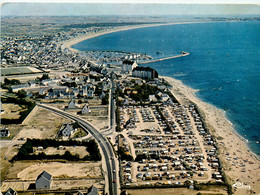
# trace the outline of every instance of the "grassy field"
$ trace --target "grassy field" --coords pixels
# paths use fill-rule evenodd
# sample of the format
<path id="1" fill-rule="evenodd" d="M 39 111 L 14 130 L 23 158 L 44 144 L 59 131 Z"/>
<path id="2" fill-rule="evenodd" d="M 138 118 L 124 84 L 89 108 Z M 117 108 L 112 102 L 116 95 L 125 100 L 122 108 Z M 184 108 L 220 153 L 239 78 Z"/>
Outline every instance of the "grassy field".
<path id="1" fill-rule="evenodd" d="M 78 131 L 73 135 L 73 138 L 78 138 L 86 136 L 87 134 L 84 130 L 80 129 L 76 130 Z"/>
<path id="2" fill-rule="evenodd" d="M 37 73 L 42 72 L 42 71 L 32 67 L 10 67 L 6 68 L 2 68 L 0 69 L 1 71 L 1 76 L 14 75 L 22 74 L 26 74 Z"/>

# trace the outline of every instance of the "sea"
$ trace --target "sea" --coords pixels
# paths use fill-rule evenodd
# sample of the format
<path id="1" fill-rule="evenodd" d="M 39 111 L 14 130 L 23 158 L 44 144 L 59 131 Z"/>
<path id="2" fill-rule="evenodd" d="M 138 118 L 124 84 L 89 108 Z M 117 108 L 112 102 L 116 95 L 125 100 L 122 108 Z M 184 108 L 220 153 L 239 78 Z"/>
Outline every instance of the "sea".
<path id="1" fill-rule="evenodd" d="M 205 101 L 223 110 L 230 122 L 232 122 L 237 133 L 242 136 L 249 147 L 255 154 L 260 155 L 260 21 L 244 21 L 242 22 L 222 22 L 181 24 L 151 27 L 122 31 L 104 35 L 91 39 L 80 42 L 72 47 L 81 51 L 120 51 L 141 53 L 149 55 L 156 59 L 157 58 L 179 55 L 182 51 L 189 52 L 189 56 L 151 63 L 143 65 L 156 69 L 161 76 L 169 76 L 180 80 L 186 85 L 192 88 L 197 89 L 196 96 Z"/>

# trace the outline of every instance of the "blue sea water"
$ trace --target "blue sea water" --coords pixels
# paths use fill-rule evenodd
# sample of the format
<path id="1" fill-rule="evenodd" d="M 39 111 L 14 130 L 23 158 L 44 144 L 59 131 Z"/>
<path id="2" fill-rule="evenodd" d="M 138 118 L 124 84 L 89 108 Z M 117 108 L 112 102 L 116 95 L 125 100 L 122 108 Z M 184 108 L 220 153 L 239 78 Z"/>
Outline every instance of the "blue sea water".
<path id="1" fill-rule="evenodd" d="M 154 57 L 158 57 L 156 53 L 158 51 L 162 52 L 165 57 L 180 54 L 181 51 L 186 51 L 191 53 L 189 56 L 152 63 L 145 65 L 156 69 L 160 75 L 173 77 L 180 80 L 185 84 L 195 89 L 199 89 L 196 95 L 203 100 L 208 102 L 224 110 L 229 120 L 234 124 L 236 131 L 248 141 L 248 145 L 254 153 L 260 155 L 260 125 L 259 121 L 260 117 L 260 46 L 260 22 L 254 21 L 249 22 L 228 22 L 208 23 L 186 24 L 164 26 L 144 28 L 125 31 L 108 34 L 78 43 L 72 47 L 82 51 L 105 50 L 135 52 L 145 53 Z"/>

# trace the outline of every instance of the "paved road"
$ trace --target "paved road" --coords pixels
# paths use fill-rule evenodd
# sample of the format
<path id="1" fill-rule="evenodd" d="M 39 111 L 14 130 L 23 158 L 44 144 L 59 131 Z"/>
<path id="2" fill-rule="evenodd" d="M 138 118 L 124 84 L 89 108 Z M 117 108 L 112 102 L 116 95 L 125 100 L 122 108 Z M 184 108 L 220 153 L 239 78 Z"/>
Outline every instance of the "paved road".
<path id="1" fill-rule="evenodd" d="M 115 84 L 113 80 L 114 79 L 110 79 L 111 85 L 109 96 L 109 128 L 103 131 L 103 134 L 108 135 L 110 135 L 114 133 L 115 129 L 116 122 L 115 121 L 115 105 L 116 107 L 114 97 L 115 88 Z"/>
<path id="2" fill-rule="evenodd" d="M 107 140 L 97 129 L 87 122 L 79 117 L 66 112 L 56 108 L 42 104 L 38 104 L 38 106 L 52 111 L 55 112 L 60 115 L 64 116 L 73 120 L 79 122 L 82 127 L 83 128 L 93 135 L 93 136 L 98 142 L 102 150 L 105 157 L 106 164 L 107 168 L 107 172 L 109 184 L 109 194 L 112 195 L 117 195 L 117 189 L 118 191 L 117 183 L 112 182 L 115 180 L 118 181 L 117 173 L 116 168 L 115 159 L 114 155 L 113 150 L 110 144 Z"/>
<path id="3" fill-rule="evenodd" d="M 110 104 L 110 126 L 112 130 L 115 130 L 115 103 L 114 96 L 115 88 L 115 84 L 112 78 L 111 80 L 111 89 Z"/>

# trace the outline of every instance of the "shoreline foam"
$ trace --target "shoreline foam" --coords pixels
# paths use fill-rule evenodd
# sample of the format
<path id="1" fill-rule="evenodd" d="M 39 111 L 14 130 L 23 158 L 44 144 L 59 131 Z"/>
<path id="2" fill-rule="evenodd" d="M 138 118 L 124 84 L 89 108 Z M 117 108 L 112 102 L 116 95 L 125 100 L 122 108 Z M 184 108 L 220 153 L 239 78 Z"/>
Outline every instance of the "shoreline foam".
<path id="1" fill-rule="evenodd" d="M 233 124 L 226 116 L 224 111 L 211 104 L 205 102 L 198 98 L 195 94 L 198 90 L 193 89 L 185 85 L 180 81 L 176 79 L 169 77 L 162 76 L 172 87 L 171 91 L 176 98 L 181 104 L 185 104 L 191 102 L 195 104 L 203 115 L 204 121 L 211 133 L 216 139 L 219 147 L 219 156 L 223 164 L 224 164 L 223 169 L 229 177 L 229 181 L 233 184 L 235 184 L 239 178 L 239 182 L 249 184 L 258 194 L 260 191 L 260 187 L 258 178 L 260 174 L 259 167 L 260 166 L 259 157 L 251 151 L 242 136 L 238 134 L 235 129 Z M 245 189 L 239 188 L 236 193 L 239 194 L 243 194 Z"/>

